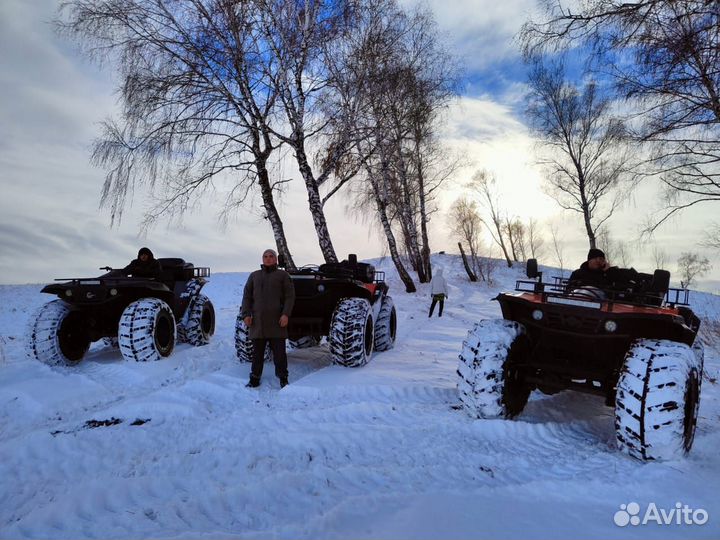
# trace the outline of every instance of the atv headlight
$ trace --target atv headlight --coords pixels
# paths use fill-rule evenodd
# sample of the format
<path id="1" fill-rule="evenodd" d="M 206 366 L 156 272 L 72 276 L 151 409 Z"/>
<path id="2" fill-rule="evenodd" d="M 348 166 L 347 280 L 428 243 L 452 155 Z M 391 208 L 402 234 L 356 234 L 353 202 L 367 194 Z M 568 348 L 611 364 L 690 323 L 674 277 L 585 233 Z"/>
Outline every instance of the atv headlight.
<path id="1" fill-rule="evenodd" d="M 612 320 L 608 320 L 604 322 L 604 327 L 606 331 L 612 333 L 616 331 L 618 326 L 616 322 Z"/>
<path id="2" fill-rule="evenodd" d="M 537 321 L 538 321 L 542 320 L 544 315 L 542 311 L 538 309 L 537 309 L 532 312 L 532 318 Z"/>
<path id="3" fill-rule="evenodd" d="M 319 284 L 317 287 L 318 292 L 322 293 L 323 292 L 325 291 L 325 286 L 323 284 Z"/>
<path id="4" fill-rule="evenodd" d="M 65 291 L 65 295 L 68 297 L 72 296 L 72 290 L 69 289 Z"/>
<path id="5" fill-rule="evenodd" d="M 110 291 L 110 295 L 113 296 L 117 295 L 118 292 L 117 289 L 113 288 Z"/>

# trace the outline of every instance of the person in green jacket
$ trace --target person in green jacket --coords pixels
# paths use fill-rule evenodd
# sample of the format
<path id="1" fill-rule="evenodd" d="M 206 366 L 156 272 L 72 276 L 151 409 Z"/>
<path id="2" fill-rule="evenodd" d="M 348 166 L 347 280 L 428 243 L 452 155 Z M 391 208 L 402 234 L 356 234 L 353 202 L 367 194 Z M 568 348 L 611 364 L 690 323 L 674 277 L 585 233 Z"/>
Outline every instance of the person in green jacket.
<path id="1" fill-rule="evenodd" d="M 263 369 L 265 348 L 269 343 L 275 364 L 275 374 L 279 378 L 281 387 L 288 385 L 288 372 L 285 342 L 288 336 L 287 328 L 295 299 L 295 293 L 293 284 L 288 273 L 278 268 L 276 251 L 268 249 L 263 252 L 261 269 L 251 273 L 245 284 L 241 310 L 244 321 L 249 331 L 249 337 L 253 343 L 253 355 L 250 379 L 246 386 L 251 387 L 259 387 Z"/>

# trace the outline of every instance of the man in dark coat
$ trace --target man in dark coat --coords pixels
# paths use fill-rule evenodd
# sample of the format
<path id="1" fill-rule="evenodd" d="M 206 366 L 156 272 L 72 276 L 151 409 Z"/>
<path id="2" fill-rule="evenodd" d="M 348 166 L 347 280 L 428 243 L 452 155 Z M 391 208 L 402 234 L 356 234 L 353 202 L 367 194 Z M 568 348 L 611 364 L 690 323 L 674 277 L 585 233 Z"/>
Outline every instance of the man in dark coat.
<path id="1" fill-rule="evenodd" d="M 162 269 L 160 262 L 154 258 L 152 251 L 146 247 L 142 247 L 138 252 L 137 259 L 134 260 L 122 270 L 125 275 L 131 274 L 134 277 L 154 278 L 159 279 L 161 275 Z"/>
<path id="2" fill-rule="evenodd" d="M 245 285 L 241 311 L 244 321 L 249 330 L 249 336 L 253 343 L 253 358 L 250 379 L 246 386 L 251 387 L 259 386 L 264 364 L 264 352 L 268 342 L 271 348 L 275 365 L 275 374 L 280 380 L 281 387 L 288 385 L 288 373 L 285 341 L 288 336 L 287 327 L 295 299 L 294 286 L 288 273 L 277 268 L 277 256 L 274 250 L 268 249 L 263 253 L 263 263 L 260 270 L 251 273 Z"/>
<path id="3" fill-rule="evenodd" d="M 579 269 L 574 271 L 569 278 L 568 287 L 570 289 L 577 287 L 586 286 L 596 287 L 600 289 L 617 288 L 623 288 L 629 286 L 633 279 L 637 278 L 638 274 L 633 268 L 627 269 L 621 269 L 615 266 L 610 266 L 606 259 L 603 250 L 592 248 L 588 251 L 587 261 L 582 264 Z"/>

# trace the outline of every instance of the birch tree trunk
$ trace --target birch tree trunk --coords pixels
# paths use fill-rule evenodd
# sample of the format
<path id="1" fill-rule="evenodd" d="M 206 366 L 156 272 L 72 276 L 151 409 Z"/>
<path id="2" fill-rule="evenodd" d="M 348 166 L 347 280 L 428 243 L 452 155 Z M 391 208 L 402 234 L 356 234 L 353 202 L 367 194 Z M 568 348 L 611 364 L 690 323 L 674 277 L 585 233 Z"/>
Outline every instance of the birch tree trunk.
<path id="1" fill-rule="evenodd" d="M 585 185 L 581 168 L 578 172 L 579 182 L 579 189 L 581 204 L 581 208 L 583 216 L 583 220 L 589 240 L 589 246 L 592 250 L 597 247 L 596 242 L 597 242 L 595 232 L 593 228 L 591 220 L 592 218 L 590 207 L 585 192 Z"/>
<path id="2" fill-rule="evenodd" d="M 428 218 L 427 214 L 426 201 L 424 172 L 419 149 L 419 144 L 416 144 L 416 148 L 418 165 L 418 170 L 417 174 L 418 178 L 419 190 L 420 228 L 422 246 L 420 251 L 421 259 L 421 265 L 427 282 L 432 281 L 432 271 L 430 259 L 430 253 L 429 238 L 427 226 Z"/>
<path id="3" fill-rule="evenodd" d="M 304 141 L 300 139 L 295 146 L 295 154 L 300 172 L 303 177 L 308 195 L 308 203 L 317 236 L 320 249 L 326 263 L 332 263 L 338 261 L 330 235 L 324 213 L 323 206 L 319 191 L 318 183 L 309 164 L 304 145 Z"/>
<path id="4" fill-rule="evenodd" d="M 478 279 L 472 270 L 467 260 L 467 257 L 463 249 L 461 241 L 457 243 L 460 250 L 464 266 L 467 273 L 471 282 L 476 282 Z"/>
<path id="5" fill-rule="evenodd" d="M 266 217 L 270 223 L 272 229 L 276 244 L 278 255 L 284 257 L 287 269 L 295 269 L 296 267 L 291 255 L 286 239 L 282 220 L 275 205 L 270 181 L 267 169 L 266 162 L 262 160 L 256 160 L 256 164 L 258 175 L 258 183 L 260 190 Z"/>
<path id="6" fill-rule="evenodd" d="M 384 195 L 376 179 L 372 176 L 372 172 L 368 170 L 369 177 L 372 187 L 379 219 L 386 237 L 390 254 L 400 277 L 408 293 L 417 292 L 412 278 L 403 265 L 397 246 L 397 244 L 387 212 L 387 203 Z"/>
<path id="7" fill-rule="evenodd" d="M 406 160 L 401 155 L 397 157 L 400 170 L 400 186 L 401 194 L 399 211 L 407 237 L 407 248 L 414 268 L 417 273 L 420 283 L 425 283 L 427 280 L 419 248 L 417 225 L 415 221 L 414 205 L 411 196 L 412 192 L 408 177 L 408 168 Z"/>

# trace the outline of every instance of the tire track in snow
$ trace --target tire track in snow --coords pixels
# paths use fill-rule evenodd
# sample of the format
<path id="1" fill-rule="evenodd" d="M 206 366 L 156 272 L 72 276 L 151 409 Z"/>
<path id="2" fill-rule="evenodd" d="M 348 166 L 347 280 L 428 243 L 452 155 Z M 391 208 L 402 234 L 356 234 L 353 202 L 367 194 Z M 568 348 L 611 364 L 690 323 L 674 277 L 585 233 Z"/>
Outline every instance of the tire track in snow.
<path id="1" fill-rule="evenodd" d="M 62 465 L 61 484 L 72 485 L 75 480 L 86 487 L 100 470 L 98 483 L 113 486 L 114 502 L 97 507 L 93 501 L 105 487 L 70 495 L 75 504 L 64 518 L 54 511 L 47 517 L 36 499 L 24 502 L 29 507 L 22 521 L 52 522 L 54 532 L 68 532 L 63 523 L 86 522 L 87 512 L 94 508 L 96 521 L 110 524 L 114 537 L 138 533 L 137 518 L 147 522 L 142 530 L 156 537 L 164 531 L 184 529 L 191 515 L 193 530 L 216 530 L 231 533 L 273 530 L 281 501 L 290 503 L 286 525 L 300 527 L 307 515 L 327 514 L 342 499 L 442 490 L 469 490 L 484 486 L 531 483 L 543 478 L 591 478 L 614 458 L 610 453 L 601 454 L 589 465 L 583 458 L 597 454 L 598 448 L 580 446 L 588 432 L 582 424 L 474 421 L 447 407 L 447 390 L 415 387 L 394 389 L 363 387 L 350 391 L 344 388 L 325 397 L 323 410 L 316 410 L 314 402 L 276 394 L 274 403 L 249 393 L 255 404 L 232 413 L 232 399 L 218 399 L 218 414 L 227 413 L 225 424 L 233 427 L 225 432 L 196 418 L 138 428 L 137 435 L 127 425 L 75 433 L 73 444 L 57 444 L 49 461 L 42 451 L 28 454 L 27 463 L 8 462 L 10 470 L 25 470 L 45 457 L 48 468 L 30 482 L 36 485 Z M 190 385 L 189 400 L 198 404 L 210 395 L 222 395 L 219 383 L 206 381 Z M 133 446 L 117 444 L 125 436 L 133 435 Z M 174 448 L 163 448 L 162 441 L 176 441 Z M 151 450 L 138 457 L 134 446 Z M 26 537 L 41 532 L 29 526 Z M 49 501 L 61 496 L 50 489 Z M 418 452 L 417 439 L 427 442 Z M 103 471 L 114 471 L 103 481 Z M 81 531 L 93 536 L 92 529 Z M 513 470 L 514 462 L 523 465 Z"/>
<path id="2" fill-rule="evenodd" d="M 468 496 L 514 485 L 531 497 L 569 485 L 572 493 L 579 493 L 578 486 L 652 486 L 653 479 L 669 473 L 663 466 L 639 464 L 616 453 L 611 412 L 599 399 L 565 395 L 534 397 L 517 421 L 475 420 L 452 408 L 458 401 L 451 383 L 461 342 L 473 321 L 498 314 L 496 304 L 488 305 L 485 288 L 449 303 L 441 320 L 405 317 L 396 349 L 378 355 L 361 371 L 334 372 L 316 350 L 290 354 L 291 386 L 278 392 L 270 364 L 260 390 L 243 389 L 249 366 L 235 363 L 229 329 L 210 345 L 218 348 L 178 349 L 176 357 L 151 365 L 118 365 L 97 356 L 86 373 L 52 379 L 57 385 L 92 391 L 68 400 L 61 424 L 44 415 L 42 426 L 34 416 L 29 424 L 12 423 L 13 440 L 0 439 L 0 475 L 0 537 L 100 537 L 117 538 L 199 536 L 320 538 L 340 508 L 357 508 L 357 516 L 421 494 L 460 493 Z M 77 428 L 88 419 L 111 417 L 153 416 L 151 422 L 142 426 L 121 425 L 49 437 L 50 428 Z M 693 460 L 711 464 L 711 448 L 705 443 L 705 451 L 676 466 L 693 472 Z M 416 299 L 409 296 L 407 311 L 421 312 Z M 704 400 L 701 412 L 713 403 Z"/>

